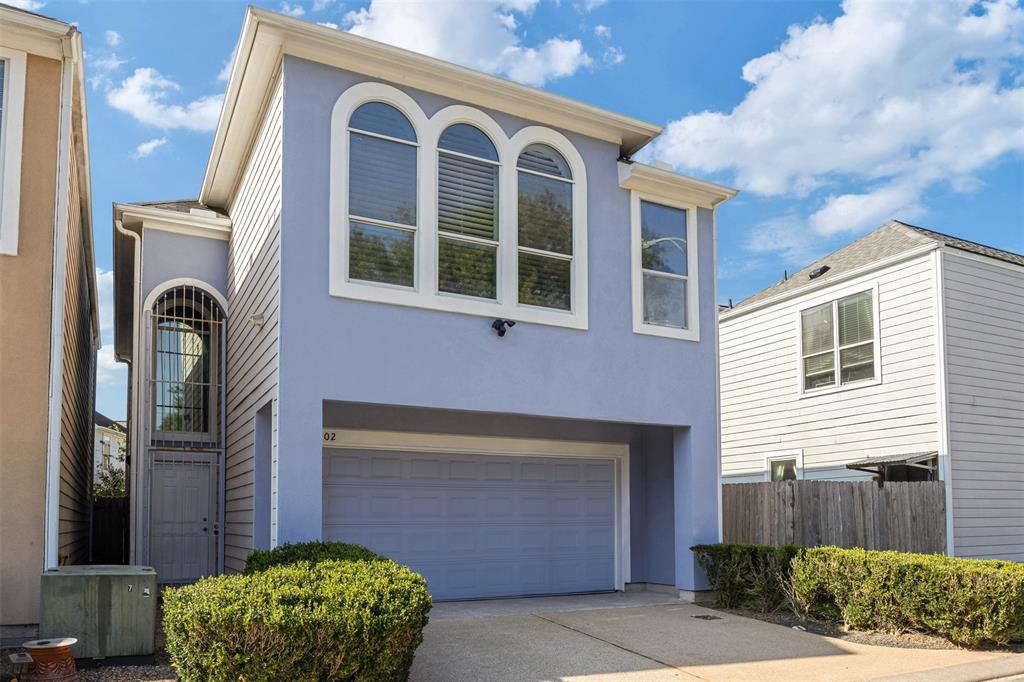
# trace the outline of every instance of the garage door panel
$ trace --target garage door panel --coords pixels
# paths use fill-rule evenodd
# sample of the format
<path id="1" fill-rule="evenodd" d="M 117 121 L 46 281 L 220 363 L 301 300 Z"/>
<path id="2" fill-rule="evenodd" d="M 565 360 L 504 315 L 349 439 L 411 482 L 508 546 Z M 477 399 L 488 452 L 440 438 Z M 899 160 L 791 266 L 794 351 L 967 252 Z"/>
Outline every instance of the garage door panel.
<path id="1" fill-rule="evenodd" d="M 412 567 L 426 577 L 435 600 L 609 590 L 614 589 L 615 497 L 615 468 L 612 460 L 602 460 L 455 454 L 383 452 L 325 449 L 324 538 L 358 543 Z"/>

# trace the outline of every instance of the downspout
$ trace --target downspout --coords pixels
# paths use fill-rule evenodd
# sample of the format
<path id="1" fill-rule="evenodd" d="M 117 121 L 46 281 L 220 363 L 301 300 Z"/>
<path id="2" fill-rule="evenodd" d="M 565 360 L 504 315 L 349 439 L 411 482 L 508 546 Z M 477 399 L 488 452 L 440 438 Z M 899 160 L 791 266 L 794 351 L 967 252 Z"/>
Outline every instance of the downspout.
<path id="1" fill-rule="evenodd" d="M 117 232 L 131 239 L 133 243 L 132 346 L 132 358 L 130 363 L 131 375 L 131 403 L 129 407 L 129 455 L 131 459 L 131 473 L 132 483 L 130 491 L 130 562 L 135 563 L 137 555 L 138 530 L 136 526 L 140 517 L 136 506 L 139 501 L 140 485 L 139 475 L 141 470 L 140 417 L 138 408 L 140 394 L 138 388 L 138 364 L 140 344 L 140 329 L 139 312 L 141 289 L 141 240 L 138 234 L 124 228 L 121 220 L 115 220 L 114 225 Z"/>
<path id="2" fill-rule="evenodd" d="M 949 424 L 949 403 L 944 300 L 943 248 L 933 250 L 935 334 L 937 394 L 938 448 L 938 474 L 943 483 L 945 502 L 946 554 L 955 557 L 955 531 L 953 503 L 952 457 Z"/>
<path id="3" fill-rule="evenodd" d="M 64 55 L 62 66 L 55 208 L 53 239 L 53 258 L 51 292 L 50 355 L 48 405 L 45 526 L 44 569 L 56 567 L 62 562 L 59 553 L 59 519 L 61 448 L 61 414 L 62 408 L 65 281 L 67 250 L 70 181 L 70 160 L 74 65 L 72 40 L 76 30 L 72 28 L 62 40 Z"/>

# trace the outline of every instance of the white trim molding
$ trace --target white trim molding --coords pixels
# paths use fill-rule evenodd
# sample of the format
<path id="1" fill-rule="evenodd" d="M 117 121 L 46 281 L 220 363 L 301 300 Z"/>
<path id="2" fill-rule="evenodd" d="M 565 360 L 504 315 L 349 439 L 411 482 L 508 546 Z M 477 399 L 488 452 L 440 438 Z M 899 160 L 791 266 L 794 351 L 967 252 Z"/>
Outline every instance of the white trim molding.
<path id="1" fill-rule="evenodd" d="M 699 342 L 700 334 L 699 324 L 700 316 L 699 271 L 698 266 L 699 258 L 697 216 L 697 205 L 657 195 L 650 195 L 638 190 L 631 190 L 630 195 L 630 205 L 632 316 L 634 333 Z M 683 278 L 686 284 L 686 298 L 685 305 L 686 325 L 680 328 L 654 324 L 644 321 L 644 292 L 642 258 L 643 247 L 641 209 L 642 201 L 685 211 L 687 275 Z"/>
<path id="2" fill-rule="evenodd" d="M 448 106 L 428 118 L 411 96 L 388 84 L 364 81 L 349 88 L 338 98 L 332 111 L 331 130 L 329 248 L 330 295 L 338 297 L 481 316 L 578 329 L 588 328 L 587 223 L 587 175 L 582 156 L 565 136 L 553 130 L 538 126 L 525 127 L 509 139 L 498 124 L 482 111 L 463 105 Z M 372 101 L 387 103 L 405 114 L 415 132 L 417 152 L 417 224 L 408 228 L 414 235 L 414 286 L 409 288 L 348 279 L 349 244 L 349 118 L 359 106 Z M 449 125 L 462 122 L 476 126 L 494 142 L 499 158 L 499 205 L 497 295 L 496 301 L 438 292 L 437 250 L 438 246 L 437 211 L 438 138 Z M 517 216 L 518 184 L 517 160 L 520 152 L 532 143 L 548 144 L 564 156 L 573 173 L 573 250 L 571 272 L 572 303 L 569 311 L 518 304 L 517 243 Z"/>
<path id="3" fill-rule="evenodd" d="M 2 118 L 0 122 L 0 255 L 17 255 L 19 233 L 23 130 L 24 126 L 24 105 L 27 57 L 26 52 L 0 46 L 0 61 L 5 62 L 2 97 Z"/>
<path id="4" fill-rule="evenodd" d="M 190 277 L 181 277 L 167 280 L 153 287 L 145 298 L 141 311 L 151 311 L 159 296 L 175 288 L 182 286 L 191 286 L 201 289 L 215 299 L 220 306 L 224 318 L 227 319 L 229 314 L 228 303 L 224 295 L 208 282 Z"/>
<path id="5" fill-rule="evenodd" d="M 841 289 L 829 288 L 818 293 L 818 295 L 801 302 L 794 311 L 796 342 L 797 393 L 799 400 L 882 384 L 880 312 L 879 307 L 879 287 L 877 281 L 871 281 L 845 287 Z M 802 312 L 829 303 L 834 303 L 845 297 L 868 292 L 872 295 L 873 352 L 874 374 L 873 379 L 857 381 L 845 384 L 841 383 L 841 368 L 839 360 L 838 327 L 835 305 L 833 305 L 833 324 L 835 361 L 834 365 L 835 383 L 830 387 L 804 390 L 803 359 Z"/>
<path id="6" fill-rule="evenodd" d="M 795 460 L 797 480 L 803 480 L 805 476 L 804 473 L 804 454 L 802 448 L 792 450 L 772 452 L 765 455 L 764 462 L 764 475 L 766 481 L 771 481 L 771 465 L 773 461 Z"/>
<path id="7" fill-rule="evenodd" d="M 932 252 L 933 266 L 933 308 L 935 336 L 937 405 L 937 430 L 938 474 L 944 485 L 946 540 L 946 554 L 954 557 L 955 547 L 955 539 L 952 461 L 949 414 L 948 362 L 947 357 L 943 261 L 945 249 L 937 249 Z M 996 259 L 980 258 L 986 262 Z"/>
<path id="8" fill-rule="evenodd" d="M 732 198 L 738 194 L 738 190 L 725 186 L 680 174 L 666 168 L 631 161 L 618 163 L 618 175 L 620 188 L 641 192 L 656 201 L 676 201 L 691 204 L 712 210 L 719 204 Z"/>
<path id="9" fill-rule="evenodd" d="M 144 229 L 154 229 L 187 235 L 226 240 L 230 239 L 232 221 L 228 217 L 220 216 L 213 217 L 136 204 L 114 204 L 115 218 L 127 222 L 141 221 Z"/>
<path id="10" fill-rule="evenodd" d="M 323 447 L 349 449 L 517 456 L 607 459 L 614 461 L 616 472 L 615 502 L 617 507 L 615 534 L 615 588 L 623 592 L 627 583 L 631 582 L 631 566 L 629 458 L 630 452 L 628 443 L 618 443 L 448 434 L 324 428 L 322 432 Z"/>

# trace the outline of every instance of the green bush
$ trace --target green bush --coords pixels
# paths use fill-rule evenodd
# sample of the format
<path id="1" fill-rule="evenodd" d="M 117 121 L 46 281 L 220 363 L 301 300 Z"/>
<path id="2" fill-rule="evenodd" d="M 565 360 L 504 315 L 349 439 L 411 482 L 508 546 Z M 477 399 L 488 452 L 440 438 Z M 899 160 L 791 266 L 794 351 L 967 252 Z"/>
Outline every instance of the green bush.
<path id="1" fill-rule="evenodd" d="M 1000 561 L 967 559 L 886 551 L 819 547 L 805 550 L 792 561 L 792 586 L 796 599 L 804 609 L 818 614 L 835 612 L 849 627 L 890 631 L 917 630 L 936 633 L 964 646 L 991 643 L 1001 644 L 1024 640 L 1024 564 Z"/>
<path id="2" fill-rule="evenodd" d="M 315 564 L 324 561 L 373 561 L 383 558 L 363 546 L 340 542 L 312 541 L 306 542 L 285 544 L 270 550 L 253 550 L 247 560 L 245 574 L 251 574 L 271 567 L 291 564 L 303 561 Z"/>
<path id="3" fill-rule="evenodd" d="M 750 544 L 720 544 L 698 545 L 692 548 L 716 595 L 716 604 L 726 608 L 744 606 L 768 612 L 776 609 L 787 601 L 791 561 L 801 549 L 790 545 L 776 547 Z"/>
<path id="4" fill-rule="evenodd" d="M 388 559 L 369 561 L 339 561 L 303 562 L 269 568 L 252 574 L 211 577 L 187 586 L 164 590 L 164 625 L 167 651 L 183 682 L 268 682 L 282 680 L 324 681 L 331 680 L 385 681 L 406 679 L 432 604 L 423 577 Z"/>

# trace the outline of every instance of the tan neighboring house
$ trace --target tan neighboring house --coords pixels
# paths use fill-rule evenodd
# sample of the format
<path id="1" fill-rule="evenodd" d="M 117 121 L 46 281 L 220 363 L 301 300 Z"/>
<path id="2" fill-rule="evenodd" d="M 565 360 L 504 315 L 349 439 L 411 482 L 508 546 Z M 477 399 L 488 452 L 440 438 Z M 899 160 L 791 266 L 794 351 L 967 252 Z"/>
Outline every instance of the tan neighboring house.
<path id="1" fill-rule="evenodd" d="M 126 435 L 127 430 L 126 423 L 112 420 L 99 412 L 95 412 L 94 421 L 93 472 L 93 482 L 98 484 L 101 470 L 106 469 L 112 471 L 125 471 Z"/>
<path id="2" fill-rule="evenodd" d="M 99 339 L 92 239 L 90 184 L 81 34 L 72 25 L 0 4 L 0 296 L 0 631 L 16 634 L 18 626 L 38 624 L 40 573 L 47 567 L 89 560 L 95 362 Z"/>

